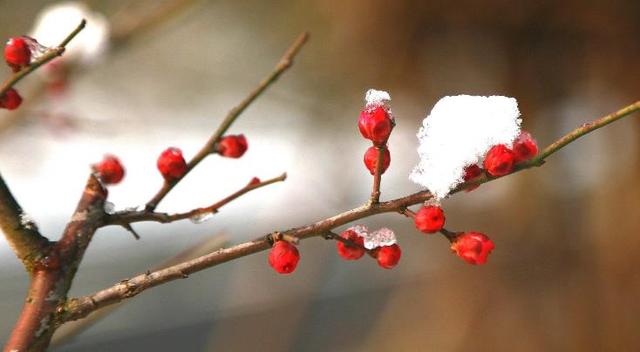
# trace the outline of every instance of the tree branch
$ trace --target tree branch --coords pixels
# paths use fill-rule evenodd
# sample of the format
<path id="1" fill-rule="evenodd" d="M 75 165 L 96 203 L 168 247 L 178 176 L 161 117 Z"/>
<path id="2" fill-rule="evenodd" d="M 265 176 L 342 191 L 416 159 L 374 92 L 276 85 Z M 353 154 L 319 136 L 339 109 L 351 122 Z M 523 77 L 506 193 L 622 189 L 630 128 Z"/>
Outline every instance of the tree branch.
<path id="1" fill-rule="evenodd" d="M 53 336 L 51 343 L 54 347 L 62 345 L 71 339 L 87 329 L 112 312 L 127 301 L 111 306 L 94 313 L 85 319 L 65 324 L 60 327 Z M 185 261 L 190 260 L 210 252 L 222 248 L 227 242 L 227 237 L 223 234 L 218 234 L 201 241 L 181 252 L 174 257 L 161 263 L 151 270 L 157 270 L 181 263 Z"/>
<path id="2" fill-rule="evenodd" d="M 45 351 L 53 334 L 57 326 L 55 318 L 57 314 L 57 308 L 66 301 L 67 293 L 86 249 L 97 228 L 96 224 L 102 215 L 104 203 L 106 198 L 106 191 L 97 179 L 92 175 L 89 179 L 76 209 L 62 236 L 61 240 L 48 248 L 46 257 L 35 265 L 28 295 L 16 324 L 5 347 L 5 351 Z"/>
<path id="3" fill-rule="evenodd" d="M 86 26 L 86 20 L 83 19 L 77 27 L 56 47 L 48 49 L 44 54 L 19 71 L 15 73 L 4 82 L 0 88 L 0 96 L 4 95 L 5 93 L 22 79 L 41 66 L 47 63 L 57 57 L 61 56 L 64 52 L 68 43 Z"/>
<path id="4" fill-rule="evenodd" d="M 308 39 L 308 33 L 304 32 L 298 36 L 291 46 L 287 50 L 271 73 L 261 81 L 255 89 L 238 105 L 231 110 L 229 112 L 216 131 L 201 149 L 187 164 L 186 172 L 178 179 L 172 182 L 165 181 L 162 187 L 152 199 L 146 204 L 145 209 L 153 212 L 159 203 L 173 188 L 178 183 L 194 168 L 205 158 L 210 154 L 215 152 L 217 143 L 245 109 L 269 87 L 279 78 L 282 73 L 292 66 L 294 58 Z"/>
<path id="5" fill-rule="evenodd" d="M 369 202 L 371 204 L 375 204 L 379 202 L 380 194 L 381 194 L 380 190 L 381 184 L 382 170 L 384 163 L 383 161 L 385 149 L 387 148 L 385 144 L 382 146 L 376 146 L 377 154 L 377 162 L 374 174 L 374 179 L 372 189 L 372 191 Z"/>
<path id="6" fill-rule="evenodd" d="M 127 226 L 133 223 L 149 221 L 163 223 L 168 223 L 180 220 L 189 219 L 199 216 L 217 213 L 220 208 L 234 200 L 249 192 L 277 182 L 281 182 L 285 180 L 287 176 L 285 172 L 277 177 L 263 181 L 259 181 L 255 183 L 251 182 L 239 190 L 219 201 L 207 207 L 194 209 L 183 213 L 170 214 L 145 210 L 139 211 L 125 211 L 107 215 L 105 219 L 104 226 L 113 225 Z"/>
<path id="7" fill-rule="evenodd" d="M 188 261 L 160 270 L 143 274 L 124 280 L 113 286 L 90 295 L 69 300 L 67 304 L 60 308 L 59 323 L 79 319 L 84 317 L 96 310 L 135 296 L 150 288 L 179 279 L 187 278 L 190 274 L 239 258 L 269 249 L 274 241 L 274 236 L 288 236 L 297 238 L 301 240 L 316 236 L 324 236 L 333 229 L 351 222 L 373 215 L 390 212 L 396 212 L 407 215 L 407 207 L 422 203 L 432 198 L 431 192 L 423 191 L 404 197 L 395 199 L 390 201 L 364 205 L 312 224 L 260 237 L 251 241 L 216 251 Z M 528 162 L 520 164 L 514 172 L 541 165 L 545 159 L 576 139 L 625 116 L 640 110 L 640 101 L 625 108 L 577 128 L 549 146 L 537 157 Z M 451 193 L 456 193 L 470 186 L 492 181 L 498 178 L 485 176 L 476 180 L 463 183 Z"/>
<path id="8" fill-rule="evenodd" d="M 640 100 L 617 111 L 601 117 L 588 123 L 586 123 L 566 134 L 548 146 L 534 158 L 526 162 L 516 164 L 512 173 L 502 176 L 491 176 L 486 173 L 472 180 L 459 185 L 455 190 L 451 192 L 453 194 L 472 186 L 479 185 L 533 167 L 537 167 L 541 166 L 545 163 L 547 158 L 577 139 L 624 117 L 636 112 L 640 111 Z"/>
<path id="9" fill-rule="evenodd" d="M 593 131 L 603 127 L 622 118 L 640 110 L 640 101 L 638 101 L 617 111 L 607 115 L 588 123 L 583 124 L 582 126 L 568 133 L 546 148 L 535 158 L 530 161 L 529 164 L 538 164 L 542 162 L 547 158 L 567 145 L 577 139 Z"/>
<path id="10" fill-rule="evenodd" d="M 0 177 L 0 224 L 9 244 L 30 273 L 35 260 L 44 255 L 45 248 L 48 244 L 48 240 L 39 233 L 36 225 L 29 220 L 24 213 L 1 176 Z M 0 96 L 3 95 L 17 83 L 29 74 L 46 63 L 63 54 L 66 46 L 86 25 L 86 21 L 82 20 L 78 26 L 62 41 L 58 47 L 51 48 L 40 57 L 8 78 L 0 87 Z"/>
<path id="11" fill-rule="evenodd" d="M 0 226 L 9 244 L 18 258 L 22 261 L 28 272 L 31 272 L 35 260 L 42 256 L 45 248 L 49 242 L 45 237 L 40 234 L 35 224 L 27 217 L 9 189 L 1 175 L 0 176 Z"/>

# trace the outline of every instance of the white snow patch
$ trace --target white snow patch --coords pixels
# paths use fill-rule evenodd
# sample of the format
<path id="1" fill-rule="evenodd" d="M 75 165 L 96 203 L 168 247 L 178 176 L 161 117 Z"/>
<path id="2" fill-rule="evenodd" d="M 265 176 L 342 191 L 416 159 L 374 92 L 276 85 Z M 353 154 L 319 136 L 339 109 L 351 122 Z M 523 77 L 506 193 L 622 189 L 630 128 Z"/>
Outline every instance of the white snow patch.
<path id="1" fill-rule="evenodd" d="M 373 232 L 365 234 L 364 239 L 364 247 L 370 250 L 376 248 L 385 246 L 389 246 L 398 242 L 394 233 L 391 229 L 387 228 L 381 228 Z"/>
<path id="2" fill-rule="evenodd" d="M 363 225 L 356 225 L 347 229 L 349 232 L 349 230 L 354 232 L 359 236 L 365 238 L 367 237 L 368 231 L 367 227 Z"/>
<path id="3" fill-rule="evenodd" d="M 463 181 L 464 168 L 469 165 L 478 163 L 492 146 L 499 144 L 504 144 L 510 146 L 519 133 L 521 120 L 517 102 L 514 98 L 499 96 L 479 96 L 460 95 L 445 97 L 439 100 L 425 120 L 417 135 L 420 143 L 418 150 L 420 161 L 409 176 L 412 181 L 425 187 L 431 191 L 438 200 L 447 196 L 451 190 Z"/>
<path id="4" fill-rule="evenodd" d="M 388 92 L 374 89 L 369 89 L 366 93 L 365 98 L 366 106 L 370 106 L 387 105 L 391 100 L 390 94 Z"/>

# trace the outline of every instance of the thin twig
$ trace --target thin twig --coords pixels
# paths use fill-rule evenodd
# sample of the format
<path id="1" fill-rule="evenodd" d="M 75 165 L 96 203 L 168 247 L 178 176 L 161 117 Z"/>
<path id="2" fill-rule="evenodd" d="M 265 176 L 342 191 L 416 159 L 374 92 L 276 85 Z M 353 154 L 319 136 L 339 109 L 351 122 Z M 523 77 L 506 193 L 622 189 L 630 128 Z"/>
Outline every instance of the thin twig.
<path id="1" fill-rule="evenodd" d="M 583 136 L 631 114 L 640 111 L 640 100 L 617 111 L 601 117 L 588 123 L 586 123 L 566 134 L 548 146 L 534 158 L 528 161 L 515 165 L 514 170 L 509 174 L 502 176 L 493 176 L 489 175 L 485 172 L 480 176 L 461 184 L 450 194 L 454 194 L 470 187 L 479 185 L 524 170 L 534 167 L 540 167 L 545 163 L 547 158 L 560 150 L 570 143 Z"/>
<path id="2" fill-rule="evenodd" d="M 333 240 L 344 243 L 345 245 L 362 249 L 368 254 L 373 257 L 374 255 L 374 250 L 367 249 L 366 247 L 348 239 L 341 236 L 332 231 L 328 231 L 320 235 L 322 236 L 322 237 L 329 240 Z"/>
<path id="3" fill-rule="evenodd" d="M 171 267 L 149 273 L 142 274 L 90 295 L 69 300 L 65 306 L 61 308 L 60 323 L 81 318 L 96 310 L 116 303 L 139 294 L 150 288 L 178 279 L 184 278 L 188 275 L 229 261 L 269 249 L 273 239 L 268 235 L 228 248 L 218 250 L 195 259 L 178 264 Z M 391 212 L 403 212 L 409 206 L 421 203 L 433 197 L 428 191 L 422 191 L 408 196 L 385 202 L 359 207 L 312 224 L 281 232 L 277 234 L 294 236 L 301 240 L 316 236 L 321 236 L 335 228 L 360 219 L 377 214 Z M 540 156 L 520 165 L 517 171 L 536 166 L 540 166 L 546 158 L 559 150 L 572 141 L 618 119 L 640 110 L 640 101 L 616 112 L 582 126 L 571 132 L 546 148 Z M 498 178 L 482 178 L 484 179 L 465 182 L 452 193 L 456 193 L 470 186 L 490 181 Z"/>
<path id="4" fill-rule="evenodd" d="M 146 204 L 145 209 L 153 212 L 159 203 L 173 188 L 182 179 L 205 158 L 216 150 L 216 145 L 220 139 L 226 132 L 245 109 L 269 87 L 293 64 L 293 59 L 305 43 L 309 37 L 308 33 L 304 32 L 298 36 L 282 57 L 271 73 L 261 81 L 255 89 L 238 105 L 231 110 L 229 112 L 216 131 L 207 142 L 193 158 L 188 162 L 186 172 L 178 179 L 172 182 L 165 182 L 162 187 L 152 199 Z"/>
<path id="5" fill-rule="evenodd" d="M 100 320 L 104 318 L 120 306 L 123 302 L 119 304 L 113 305 L 107 308 L 101 310 L 82 320 L 65 324 L 58 329 L 52 339 L 51 344 L 53 347 L 62 345 L 71 339 L 92 326 Z M 180 263 L 200 256 L 223 247 L 227 241 L 225 234 L 217 234 L 199 242 L 178 254 L 174 257 L 161 263 L 151 270 L 157 270 L 175 265 Z"/>
<path id="6" fill-rule="evenodd" d="M 137 211 L 125 211 L 107 215 L 103 226 L 112 225 L 118 225 L 126 227 L 133 223 L 140 222 L 152 222 L 167 223 L 187 219 L 191 219 L 200 215 L 213 214 L 217 213 L 220 208 L 234 200 L 249 192 L 277 182 L 281 182 L 285 180 L 287 176 L 285 172 L 277 177 L 266 180 L 248 184 L 232 194 L 217 202 L 207 207 L 198 208 L 182 213 L 170 214 L 145 210 Z"/>
<path id="7" fill-rule="evenodd" d="M 27 66 L 16 72 L 3 83 L 0 89 L 0 96 L 4 95 L 8 90 L 33 71 L 57 57 L 61 56 L 64 52 L 68 43 L 86 26 L 86 20 L 83 19 L 77 27 L 56 47 L 48 49 L 42 56 L 32 62 Z"/>
<path id="8" fill-rule="evenodd" d="M 380 195 L 381 193 L 380 189 L 381 185 L 382 169 L 383 169 L 384 161 L 383 162 L 386 146 L 387 145 L 381 146 L 376 146 L 377 154 L 377 161 L 375 170 L 371 196 L 370 195 L 369 204 L 375 204 L 379 202 Z"/>

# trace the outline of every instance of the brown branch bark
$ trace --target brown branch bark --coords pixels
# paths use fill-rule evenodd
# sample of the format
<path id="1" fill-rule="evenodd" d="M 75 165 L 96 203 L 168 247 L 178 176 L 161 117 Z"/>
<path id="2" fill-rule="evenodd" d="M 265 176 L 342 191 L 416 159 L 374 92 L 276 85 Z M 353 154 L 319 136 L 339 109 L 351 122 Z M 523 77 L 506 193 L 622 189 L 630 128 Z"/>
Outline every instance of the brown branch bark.
<path id="1" fill-rule="evenodd" d="M 372 191 L 369 202 L 371 204 L 375 204 L 379 202 L 381 191 L 380 192 L 382 174 L 382 170 L 384 162 L 382 161 L 385 153 L 386 145 L 381 146 L 376 146 L 377 154 L 377 162 L 374 174 L 374 178 L 372 187 Z"/>
<path id="2" fill-rule="evenodd" d="M 0 227 L 5 235 L 9 244 L 18 257 L 24 264 L 27 271 L 31 272 L 34 261 L 42 257 L 48 244 L 48 240 L 39 233 L 35 225 L 26 217 L 18 203 L 11 193 L 8 187 L 0 175 Z M 82 20 L 78 26 L 56 47 L 48 50 L 41 56 L 22 69 L 14 73 L 4 81 L 0 87 L 0 96 L 4 95 L 11 88 L 20 81 L 38 68 L 64 53 L 65 49 L 68 44 L 86 25 L 86 21 Z"/>
<path id="3" fill-rule="evenodd" d="M 393 212 L 405 214 L 409 206 L 419 204 L 431 199 L 432 195 L 427 191 L 423 191 L 408 196 L 384 202 L 364 205 L 312 224 L 280 232 L 276 232 L 247 242 L 213 252 L 197 258 L 157 271 L 145 273 L 123 281 L 113 286 L 97 292 L 91 295 L 72 299 L 62 308 L 59 323 L 80 319 L 96 310 L 135 296 L 150 288 L 179 279 L 187 278 L 190 274 L 236 259 L 269 249 L 274 240 L 274 236 L 287 236 L 297 238 L 301 240 L 325 234 L 335 228 L 366 217 L 382 213 Z M 514 173 L 528 168 L 541 166 L 546 158 L 559 150 L 574 140 L 640 109 L 640 101 L 620 110 L 577 128 L 549 146 L 537 157 L 527 162 L 519 164 Z M 500 177 L 484 177 L 461 184 L 452 194 L 459 192 L 471 186 L 488 182 Z"/>
<path id="4" fill-rule="evenodd" d="M 45 257 L 34 265 L 34 272 L 29 291 L 23 309 L 4 349 L 5 352 L 18 351 L 44 351 L 48 346 L 50 340 L 58 324 L 56 320 L 57 308 L 65 302 L 73 279 L 87 247 L 95 231 L 104 211 L 104 204 L 107 192 L 95 177 L 91 176 L 88 181 L 82 196 L 74 213 L 64 232 L 60 241 L 48 247 Z"/>
<path id="5" fill-rule="evenodd" d="M 298 36 L 282 57 L 271 73 L 265 77 L 251 93 L 238 105 L 231 110 L 229 112 L 216 131 L 207 142 L 193 158 L 188 162 L 186 171 L 182 177 L 172 182 L 165 182 L 161 188 L 157 193 L 146 205 L 145 209 L 153 212 L 159 203 L 173 188 L 178 183 L 207 156 L 215 152 L 217 143 L 240 115 L 243 111 L 282 75 L 286 70 L 292 66 L 294 58 L 308 39 L 308 33 L 304 32 Z"/>
<path id="6" fill-rule="evenodd" d="M 62 345 L 90 327 L 109 314 L 126 302 L 124 301 L 93 313 L 88 317 L 84 319 L 66 323 L 56 330 L 51 342 L 53 347 Z M 227 242 L 227 237 L 223 234 L 218 234 L 197 243 L 191 247 L 183 251 L 172 258 L 163 262 L 151 270 L 158 270 L 187 261 L 224 247 Z"/>
<path id="7" fill-rule="evenodd" d="M 30 272 L 35 260 L 42 256 L 45 248 L 48 244 L 48 240 L 40 234 L 35 224 L 28 219 L 20 206 L 10 191 L 1 175 L 0 176 L 0 228 L 4 234 L 10 246 L 16 255 L 23 263 L 28 272 Z"/>

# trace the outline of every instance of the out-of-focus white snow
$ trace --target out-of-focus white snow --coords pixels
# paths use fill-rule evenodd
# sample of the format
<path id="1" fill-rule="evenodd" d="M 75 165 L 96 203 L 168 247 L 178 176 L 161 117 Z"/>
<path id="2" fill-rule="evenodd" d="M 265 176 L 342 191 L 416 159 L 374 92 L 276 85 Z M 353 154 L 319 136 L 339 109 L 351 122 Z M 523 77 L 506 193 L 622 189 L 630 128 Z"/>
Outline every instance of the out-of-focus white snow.
<path id="1" fill-rule="evenodd" d="M 101 14 L 90 10 L 85 3 L 73 1 L 54 3 L 44 8 L 37 17 L 30 35 L 44 46 L 51 47 L 59 45 L 78 25 L 82 19 L 86 19 L 87 23 L 85 27 L 68 45 L 64 56 L 64 60 L 78 60 L 84 63 L 92 63 L 99 59 L 106 49 L 108 43 L 110 26 L 106 18 Z"/>
<path id="2" fill-rule="evenodd" d="M 463 181 L 464 168 L 469 165 L 478 163 L 492 146 L 499 144 L 504 144 L 510 146 L 519 133 L 521 120 L 517 102 L 514 98 L 499 96 L 479 96 L 459 95 L 445 97 L 439 100 L 425 120 L 417 135 L 420 143 L 418 149 L 420 160 L 410 175 L 411 180 L 425 187 L 434 194 L 436 199 L 441 199 L 447 196 L 451 190 Z"/>

